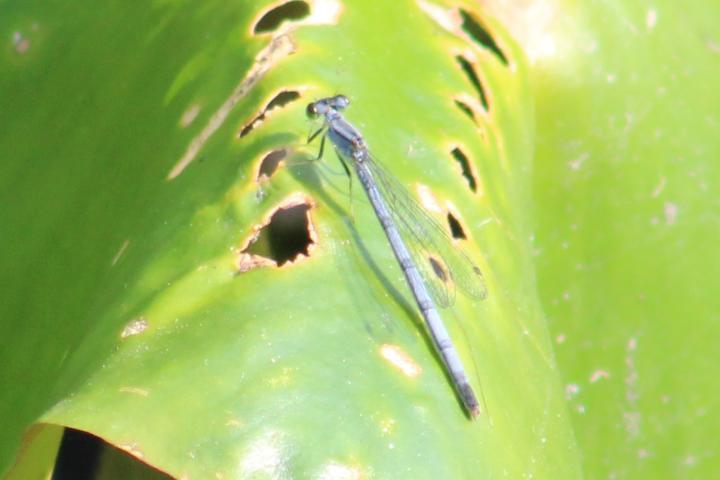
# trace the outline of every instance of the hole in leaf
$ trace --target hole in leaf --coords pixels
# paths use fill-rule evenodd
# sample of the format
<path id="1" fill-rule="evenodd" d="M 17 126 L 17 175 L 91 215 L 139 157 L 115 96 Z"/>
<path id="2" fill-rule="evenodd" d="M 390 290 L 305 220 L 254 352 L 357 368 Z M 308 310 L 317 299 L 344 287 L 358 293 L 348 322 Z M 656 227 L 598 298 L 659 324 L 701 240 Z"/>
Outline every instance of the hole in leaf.
<path id="1" fill-rule="evenodd" d="M 451 213 L 447 213 L 447 218 L 451 233 L 454 239 L 466 239 L 467 237 L 461 224 L 457 218 Z"/>
<path id="2" fill-rule="evenodd" d="M 259 167 L 257 179 L 259 180 L 263 177 L 268 178 L 272 176 L 278 168 L 281 161 L 286 157 L 288 152 L 284 147 L 280 149 L 277 149 L 270 152 L 263 158 Z"/>
<path id="3" fill-rule="evenodd" d="M 485 91 L 481 81 L 472 63 L 460 54 L 456 59 L 464 72 L 476 90 L 484 110 L 489 112 L 489 105 Z"/>
<path id="4" fill-rule="evenodd" d="M 444 264 L 438 259 L 432 256 L 429 256 L 428 260 L 435 274 L 439 279 L 445 283 L 447 283 L 449 276 Z"/>
<path id="5" fill-rule="evenodd" d="M 310 11 L 309 5 L 306 1 L 298 0 L 293 0 L 284 3 L 273 8 L 264 14 L 256 23 L 253 29 L 254 34 L 266 33 L 276 30 L 284 21 L 290 21 L 299 20 L 309 15 Z"/>
<path id="6" fill-rule="evenodd" d="M 454 101 L 457 107 L 464 113 L 475 123 L 476 123 L 475 113 L 474 112 L 472 108 L 466 103 L 460 100 L 456 99 L 454 99 Z"/>
<path id="7" fill-rule="evenodd" d="M 65 427 L 52 474 L 52 480 L 69 480 L 101 478 L 107 476 L 107 472 L 103 472 L 103 467 L 113 466 L 115 472 L 122 472 L 122 478 L 139 478 L 160 480 L 173 478 L 168 475 L 140 461 L 128 453 L 104 441 L 100 438 L 88 432 Z"/>
<path id="8" fill-rule="evenodd" d="M 298 91 L 290 90 L 283 90 L 277 94 L 255 118 L 244 126 L 239 133 L 239 137 L 244 137 L 251 131 L 262 123 L 270 111 L 276 108 L 283 108 L 288 104 L 300 98 L 300 94 Z"/>
<path id="9" fill-rule="evenodd" d="M 241 273 L 257 266 L 267 265 L 267 259 L 278 266 L 295 261 L 299 255 L 308 256 L 310 245 L 314 243 L 311 233 L 311 227 L 308 213 L 311 206 L 307 203 L 301 203 L 278 208 L 272 215 L 268 223 L 261 228 L 247 247 L 241 252 L 239 266 Z"/>
<path id="10" fill-rule="evenodd" d="M 301 97 L 299 91 L 290 90 L 286 90 L 278 93 L 268 104 L 266 108 L 266 112 L 276 107 L 283 107 L 289 103 L 296 100 Z"/>
<path id="11" fill-rule="evenodd" d="M 69 428 L 65 428 L 57 455 L 53 474 L 53 478 L 93 478 L 95 472 L 99 461 L 102 450 L 102 440 L 86 432 Z"/>
<path id="12" fill-rule="evenodd" d="M 460 164 L 463 177 L 466 179 L 470 188 L 473 192 L 477 192 L 477 182 L 475 178 L 471 169 L 469 160 L 459 147 L 455 147 L 451 152 L 452 155 L 459 164 Z"/>
<path id="13" fill-rule="evenodd" d="M 460 14 L 462 18 L 462 29 L 477 43 L 481 46 L 490 50 L 498 57 L 503 64 L 507 65 L 508 61 L 505 55 L 487 30 L 474 16 L 464 9 L 460 9 Z"/>

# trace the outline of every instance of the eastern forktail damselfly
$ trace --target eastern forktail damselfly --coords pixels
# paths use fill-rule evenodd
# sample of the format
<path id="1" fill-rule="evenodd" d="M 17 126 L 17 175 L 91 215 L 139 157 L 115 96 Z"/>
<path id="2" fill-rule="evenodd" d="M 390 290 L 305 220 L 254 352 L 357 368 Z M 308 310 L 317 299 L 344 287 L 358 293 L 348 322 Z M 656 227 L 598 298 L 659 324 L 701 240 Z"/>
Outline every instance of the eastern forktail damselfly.
<path id="1" fill-rule="evenodd" d="M 436 304 L 446 308 L 454 303 L 456 285 L 473 298 L 481 299 L 486 297 L 486 290 L 481 271 L 459 247 L 453 244 L 446 230 L 420 206 L 400 183 L 380 166 L 371 154 L 363 137 L 355 127 L 345 120 L 341 113 L 349 104 L 349 99 L 343 95 L 337 95 L 308 104 L 307 115 L 312 118 L 323 117 L 323 126 L 309 138 L 309 142 L 322 134 L 319 158 L 323 155 L 325 139 L 329 137 L 347 174 L 351 175 L 347 162 L 352 164 L 381 225 L 426 323 L 434 346 L 442 361 L 465 408 L 474 419 L 480 412 L 480 407 L 474 391 L 468 380 L 464 367 L 438 312 Z"/>

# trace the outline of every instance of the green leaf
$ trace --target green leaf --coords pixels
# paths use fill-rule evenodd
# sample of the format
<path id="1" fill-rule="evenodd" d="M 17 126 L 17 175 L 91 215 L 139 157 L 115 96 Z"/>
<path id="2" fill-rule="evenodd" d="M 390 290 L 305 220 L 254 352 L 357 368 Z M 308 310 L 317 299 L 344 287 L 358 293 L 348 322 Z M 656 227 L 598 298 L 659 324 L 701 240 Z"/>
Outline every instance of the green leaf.
<path id="1" fill-rule="evenodd" d="M 498 13 L 528 51 L 537 108 L 537 149 L 533 195 L 538 224 L 535 243 L 541 299 L 551 330 L 587 478 L 713 478 L 718 470 L 717 434 L 720 424 L 717 401 L 720 396 L 717 362 L 720 254 L 715 244 L 720 232 L 718 194 L 720 143 L 720 92 L 720 37 L 717 32 L 720 9 L 717 3 L 663 1 L 648 3 L 620 1 L 588 3 L 538 1 Z"/>
<path id="2" fill-rule="evenodd" d="M 87 430 L 175 476 L 460 478 L 499 477 L 578 478 L 581 464 L 587 478 L 708 478 L 717 470 L 718 386 L 713 348 L 718 344 L 717 239 L 718 73 L 717 8 L 700 2 L 641 5 L 618 1 L 581 5 L 537 0 L 496 12 L 518 39 L 531 64 L 488 15 L 422 2 L 311 3 L 307 17 L 298 1 L 264 18 L 265 34 L 252 28 L 272 6 L 222 2 L 162 2 L 140 9 L 123 3 L 64 6 L 37 2 L 6 2 L 0 26 L 6 45 L 1 66 L 0 144 L 7 160 L 0 163 L 2 287 L 0 380 L 9 387 L 0 392 L 0 465 L 17 479 L 43 475 L 59 441 L 58 424 Z M 350 200 L 346 180 L 331 154 L 315 165 L 306 164 L 318 147 L 303 145 L 311 126 L 302 112 L 309 101 L 341 91 L 352 98 L 348 114 L 386 165 L 416 195 L 420 184 L 429 188 L 440 205 L 439 221 L 451 210 L 469 238 L 462 243 L 486 273 L 491 297 L 478 305 L 463 299 L 444 315 L 477 389 L 482 385 L 488 409 L 478 423 L 465 418 L 430 345 L 380 229 L 358 187 Z M 262 159 L 275 150 L 287 153 L 268 179 L 257 181 Z M 257 256 L 290 259 L 278 268 Z"/>
<path id="3" fill-rule="evenodd" d="M 6 351 L 12 388 L 3 392 L 2 416 L 14 419 L 2 435 L 3 464 L 7 466 L 21 431 L 33 420 L 85 429 L 176 477 L 301 477 L 330 475 L 435 478 L 511 476 L 568 477 L 578 473 L 574 445 L 535 287 L 530 244 L 532 111 L 522 54 L 495 23 L 480 13 L 453 9 L 410 2 L 354 2 L 332 11 L 332 3 L 314 3 L 311 16 L 282 26 L 289 31 L 253 35 L 251 26 L 268 7 L 243 4 L 162 2 L 142 11 L 123 3 L 74 7 L 72 17 L 63 6 L 17 4 L 2 21 L 3 32 L 19 32 L 29 48 L 8 50 L 1 90 L 12 93 L 0 144 L 15 151 L 2 167 L 3 191 L 14 207 L 3 211 L 2 223 L 13 227 L 1 246 L 10 254 L 2 279 L 13 299 L 4 306 L 3 336 L 14 340 Z M 375 152 L 415 195 L 422 184 L 437 200 L 439 222 L 451 211 L 469 238 L 462 242 L 485 271 L 492 296 L 480 305 L 462 299 L 444 316 L 477 388 L 483 386 L 488 411 L 477 423 L 467 420 L 429 343 L 380 229 L 360 191 L 349 200 L 346 180 L 329 154 L 320 165 L 306 165 L 318 147 L 303 145 L 310 127 L 303 112 L 308 101 L 342 90 L 354 101 L 347 115 L 361 129 Z M 277 234 L 265 228 L 267 247 L 246 249 L 260 227 L 284 215 L 292 236 L 311 235 L 306 254 L 278 266 L 258 266 L 258 253 L 278 255 Z M 257 181 L 261 159 L 274 148 L 291 152 L 270 179 Z M 496 45 L 490 49 L 475 22 L 483 22 Z M 465 179 L 459 161 L 464 156 L 468 163 Z"/>

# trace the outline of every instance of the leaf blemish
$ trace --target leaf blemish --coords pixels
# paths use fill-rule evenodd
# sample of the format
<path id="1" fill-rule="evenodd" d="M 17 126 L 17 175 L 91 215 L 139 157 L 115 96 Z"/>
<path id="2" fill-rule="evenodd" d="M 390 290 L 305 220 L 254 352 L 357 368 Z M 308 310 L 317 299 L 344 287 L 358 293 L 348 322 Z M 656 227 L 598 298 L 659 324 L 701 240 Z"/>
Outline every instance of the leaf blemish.
<path id="1" fill-rule="evenodd" d="M 260 112 L 250 121 L 246 123 L 239 133 L 240 138 L 244 137 L 254 129 L 261 125 L 267 116 L 272 113 L 273 110 L 283 108 L 290 103 L 299 99 L 301 94 L 296 90 L 282 90 L 274 96 Z"/>
<path id="2" fill-rule="evenodd" d="M 405 375 L 411 378 L 419 376 L 422 371 L 421 367 L 402 349 L 399 346 L 390 344 L 385 344 L 381 346 L 380 351 L 381 356 L 393 366 L 399 370 Z"/>
<path id="3" fill-rule="evenodd" d="M 331 461 L 320 468 L 319 473 L 315 478 L 321 479 L 334 480 L 332 479 L 341 480 L 341 479 L 354 480 L 368 478 L 368 475 L 366 474 L 358 467 L 347 465 L 333 461 Z"/>
<path id="4" fill-rule="evenodd" d="M 199 113 L 201 109 L 200 105 L 196 103 L 187 108 L 182 115 L 180 120 L 180 124 L 181 128 L 187 128 L 195 119 Z"/>
<path id="5" fill-rule="evenodd" d="M 125 240 L 124 242 L 116 254 L 113 258 L 111 263 L 111 267 L 114 267 L 118 262 L 124 254 L 130 242 L 129 240 Z"/>
<path id="6" fill-rule="evenodd" d="M 421 203 L 426 210 L 437 213 L 442 213 L 442 209 L 437 199 L 432 191 L 428 186 L 421 184 L 417 184 L 417 190 Z"/>
<path id="7" fill-rule="evenodd" d="M 149 324 L 148 320 L 142 316 L 132 320 L 126 324 L 121 333 L 121 338 L 124 339 L 128 337 L 140 334 L 144 332 L 148 328 Z"/>
<path id="8" fill-rule="evenodd" d="M 269 266 L 281 267 L 285 264 L 294 264 L 300 259 L 309 257 L 313 246 L 317 243 L 316 233 L 313 227 L 309 211 L 315 205 L 310 198 L 297 194 L 287 199 L 275 208 L 271 212 L 264 222 L 254 227 L 251 234 L 244 243 L 237 256 L 236 265 L 238 273 L 243 273 L 258 267 Z"/>
<path id="9" fill-rule="evenodd" d="M 610 378 L 610 373 L 604 370 L 595 370 L 591 375 L 589 379 L 590 383 L 595 383 L 600 380 Z"/>
<path id="10" fill-rule="evenodd" d="M 22 54 L 26 53 L 30 46 L 29 40 L 19 31 L 14 31 L 12 39 L 13 47 L 17 53 Z"/>
<path id="11" fill-rule="evenodd" d="M 679 210 L 678 206 L 674 203 L 670 202 L 665 202 L 663 207 L 663 211 L 665 216 L 666 223 L 668 226 L 674 224 L 678 215 Z"/>
<path id="12" fill-rule="evenodd" d="M 458 23 L 457 14 L 454 14 L 453 10 L 449 10 L 444 8 L 422 0 L 417 0 L 417 3 L 421 10 L 431 18 L 437 25 L 446 30 L 452 32 L 456 32 Z"/>
<path id="13" fill-rule="evenodd" d="M 222 126 L 232 110 L 247 94 L 265 74 L 268 70 L 281 60 L 295 51 L 295 46 L 288 35 L 281 35 L 274 38 L 257 56 L 254 63 L 246 75 L 238 84 L 218 109 L 212 115 L 199 134 L 195 136 L 189 144 L 185 152 L 175 164 L 167 176 L 168 181 L 173 180 L 182 173 L 189 164 L 195 159 L 206 143 L 218 130 Z"/>
<path id="14" fill-rule="evenodd" d="M 145 389 L 137 387 L 134 387 L 127 386 L 123 387 L 120 387 L 118 390 L 119 393 L 126 393 L 143 397 L 147 397 L 149 395 L 149 391 Z"/>

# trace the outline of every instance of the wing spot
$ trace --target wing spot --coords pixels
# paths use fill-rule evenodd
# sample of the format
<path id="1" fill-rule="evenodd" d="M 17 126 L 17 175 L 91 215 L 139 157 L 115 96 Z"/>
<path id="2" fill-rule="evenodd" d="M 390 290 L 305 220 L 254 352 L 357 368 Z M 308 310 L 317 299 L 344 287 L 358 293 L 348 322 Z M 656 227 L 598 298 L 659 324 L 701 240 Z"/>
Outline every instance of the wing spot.
<path id="1" fill-rule="evenodd" d="M 449 276 L 447 268 L 441 259 L 437 258 L 433 256 L 428 256 L 428 260 L 433 270 L 433 272 L 443 283 L 447 283 L 449 279 Z"/>
<path id="2" fill-rule="evenodd" d="M 421 367 L 416 363 L 414 359 L 401 348 L 399 346 L 390 344 L 385 344 L 381 346 L 380 351 L 381 356 L 393 366 L 399 370 L 408 377 L 413 378 L 419 376 L 422 371 Z"/>

